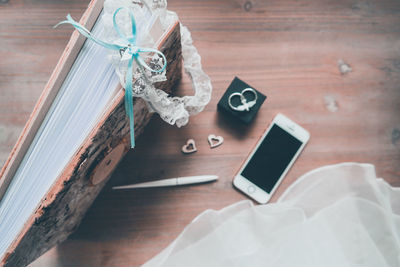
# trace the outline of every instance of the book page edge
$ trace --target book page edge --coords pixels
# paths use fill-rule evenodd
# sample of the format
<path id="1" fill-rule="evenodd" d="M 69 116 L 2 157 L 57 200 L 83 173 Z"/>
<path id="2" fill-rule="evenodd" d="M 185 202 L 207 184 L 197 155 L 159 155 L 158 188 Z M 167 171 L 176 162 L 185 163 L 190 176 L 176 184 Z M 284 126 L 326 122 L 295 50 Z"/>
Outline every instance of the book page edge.
<path id="1" fill-rule="evenodd" d="M 57 195 L 57 193 L 63 189 L 64 182 L 68 181 L 68 178 L 72 176 L 73 171 L 79 162 L 80 157 L 92 142 L 92 140 L 98 130 L 108 117 L 124 99 L 124 89 L 119 85 L 119 89 L 109 106 L 101 116 L 101 119 L 96 124 L 96 125 L 85 139 L 85 140 L 76 152 L 57 179 L 54 182 L 48 191 L 39 203 L 37 208 L 35 211 L 26 222 L 22 230 L 10 245 L 1 262 L 3 265 L 7 260 L 8 256 L 12 253 L 33 224 L 34 224 L 35 220 L 40 217 L 42 213 L 40 210 L 52 203 Z M 177 20 L 169 26 L 156 43 L 159 50 L 176 27 L 180 27 L 179 21 Z M 128 148 L 122 156 L 129 150 Z"/>
<path id="2" fill-rule="evenodd" d="M 57 64 L 52 73 L 35 106 L 16 143 L 0 172 L 0 202 L 4 195 L 13 177 L 31 144 L 60 88 L 75 60 L 86 39 L 75 30 L 74 30 Z M 86 10 L 80 19 L 80 23 L 91 29 L 102 9 L 103 4 L 103 0 L 91 0 Z M 10 249 L 7 249 L 7 251 L 4 255 L 0 255 L 1 259 L 0 263 L 3 264 L 6 262 Z M 14 247 L 15 239 L 10 247 Z"/>

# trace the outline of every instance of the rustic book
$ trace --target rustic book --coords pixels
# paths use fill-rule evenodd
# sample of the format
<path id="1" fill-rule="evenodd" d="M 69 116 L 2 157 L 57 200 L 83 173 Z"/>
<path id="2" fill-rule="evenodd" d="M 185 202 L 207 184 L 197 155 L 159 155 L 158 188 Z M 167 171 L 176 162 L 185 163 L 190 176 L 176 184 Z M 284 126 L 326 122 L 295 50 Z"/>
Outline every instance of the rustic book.
<path id="1" fill-rule="evenodd" d="M 75 30 L 39 99 L 24 129 L 0 174 L 0 242 L 0 265 L 13 266 L 20 266 L 28 264 L 56 244 L 63 241 L 75 230 L 83 216 L 102 188 L 121 159 L 129 149 L 129 125 L 124 106 L 124 89 L 118 84 L 118 79 L 111 75 L 107 63 L 90 63 L 91 58 L 81 58 L 90 55 L 90 48 L 87 40 Z M 98 96 L 104 103 L 97 103 L 102 107 L 93 121 L 93 126 L 85 121 L 75 122 L 72 118 L 91 117 L 84 115 L 89 112 L 78 105 L 93 99 L 84 91 L 77 99 L 64 100 L 72 93 L 63 89 L 64 84 L 74 82 L 69 80 L 71 75 L 78 73 L 73 67 L 81 61 L 99 66 L 106 75 L 98 74 L 98 79 L 109 80 L 108 86 L 114 87 L 110 93 L 104 83 L 97 85 L 92 81 L 91 86 L 104 87 L 105 96 Z M 156 86 L 170 93 L 181 77 L 182 60 L 179 21 L 174 21 L 167 28 L 163 29 L 157 39 L 157 47 L 167 58 L 167 80 Z M 63 120 L 52 119 L 50 115 L 56 114 L 63 105 L 74 112 L 68 118 L 68 123 L 88 128 L 87 133 L 82 131 L 80 139 L 75 139 L 69 134 L 66 139 L 58 140 L 59 136 L 67 135 L 62 129 L 57 127 Z M 135 129 L 135 137 L 140 136 L 151 117 L 146 104 L 142 99 L 134 99 Z M 103 6 L 103 0 L 93 0 L 79 22 L 94 31 Z M 27 165 L 29 158 L 41 149 L 45 152 L 46 145 L 50 150 L 38 165 L 31 163 L 35 171 L 25 172 L 19 168 Z M 42 140 L 48 140 L 51 133 L 58 142 L 41 144 Z M 59 171 L 51 162 L 58 159 L 61 161 Z M 74 143 L 78 141 L 77 148 L 69 147 L 68 142 Z M 96 79 L 96 75 L 83 77 L 87 80 Z M 54 126 L 50 131 L 45 129 L 54 121 Z M 57 174 L 53 177 L 47 173 L 51 170 Z M 33 205 L 32 213 L 27 207 Z M 76 106 L 67 104 L 77 102 Z M 80 131 L 79 127 L 73 130 Z M 68 154 L 63 150 L 72 152 Z"/>

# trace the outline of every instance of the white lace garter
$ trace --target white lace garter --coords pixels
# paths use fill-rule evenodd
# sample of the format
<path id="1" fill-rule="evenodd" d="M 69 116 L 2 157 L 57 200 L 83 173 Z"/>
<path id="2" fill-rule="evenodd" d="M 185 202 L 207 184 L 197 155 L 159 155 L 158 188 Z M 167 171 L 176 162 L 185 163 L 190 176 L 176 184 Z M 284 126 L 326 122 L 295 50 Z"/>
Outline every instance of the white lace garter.
<path id="1" fill-rule="evenodd" d="M 144 70 L 145 75 L 139 70 L 139 66 L 135 66 L 133 75 L 134 81 L 132 88 L 133 96 L 142 98 L 147 102 L 151 112 L 157 112 L 163 120 L 172 125 L 176 124 L 179 128 L 187 124 L 190 116 L 201 112 L 205 106 L 210 101 L 212 89 L 210 78 L 203 72 L 201 64 L 201 58 L 197 50 L 193 45 L 191 35 L 188 29 L 181 24 L 181 37 L 183 64 L 185 71 L 191 78 L 194 91 L 194 95 L 181 97 L 172 97 L 159 88 L 155 88 L 154 83 L 166 80 L 165 71 L 160 73 Z M 104 4 L 104 9 L 102 18 L 108 42 L 113 43 L 118 43 L 123 42 L 113 27 L 113 15 L 116 10 L 121 7 L 127 7 L 134 13 L 136 22 L 142 22 L 149 18 L 149 13 L 155 15 L 150 17 L 158 17 L 164 30 L 174 21 L 178 19 L 176 13 L 167 10 L 167 0 L 144 0 L 140 1 L 116 0 L 106 0 Z M 126 58 L 117 51 L 110 50 L 110 59 L 112 63 L 116 68 L 116 72 L 120 79 L 121 84 L 125 89 L 125 76 L 128 68 L 127 63 L 129 58 Z M 148 30 L 144 28 L 143 23 L 137 23 L 137 38 L 140 46 L 149 47 L 153 47 L 157 40 L 153 40 Z M 117 15 L 116 20 L 122 31 L 128 35 L 131 30 L 131 20 L 128 13 Z M 150 58 L 149 66 L 154 69 L 161 69 L 163 62 L 161 57 L 156 54 Z"/>

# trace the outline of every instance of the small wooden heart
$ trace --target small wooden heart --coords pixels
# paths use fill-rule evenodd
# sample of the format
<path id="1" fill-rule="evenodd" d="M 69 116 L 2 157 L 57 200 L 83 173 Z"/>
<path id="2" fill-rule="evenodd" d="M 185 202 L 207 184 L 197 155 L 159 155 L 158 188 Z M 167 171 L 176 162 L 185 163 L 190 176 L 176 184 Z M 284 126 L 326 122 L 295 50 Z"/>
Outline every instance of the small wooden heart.
<path id="1" fill-rule="evenodd" d="M 208 141 L 210 145 L 211 148 L 214 148 L 219 146 L 223 143 L 224 139 L 222 136 L 215 136 L 214 134 L 210 134 L 208 137 Z"/>
<path id="2" fill-rule="evenodd" d="M 196 142 L 192 139 L 188 139 L 190 140 L 187 140 L 186 144 L 182 147 L 182 151 L 184 154 L 188 154 L 196 152 L 197 150 L 195 143 Z"/>

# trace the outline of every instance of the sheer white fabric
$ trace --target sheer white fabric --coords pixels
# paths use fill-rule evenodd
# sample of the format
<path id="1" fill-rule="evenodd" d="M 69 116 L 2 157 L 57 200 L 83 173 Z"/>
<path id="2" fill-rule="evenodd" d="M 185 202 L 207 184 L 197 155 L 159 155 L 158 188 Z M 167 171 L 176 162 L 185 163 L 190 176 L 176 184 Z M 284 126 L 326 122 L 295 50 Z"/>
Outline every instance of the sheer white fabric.
<path id="1" fill-rule="evenodd" d="M 134 69 L 134 73 L 133 96 L 140 97 L 147 101 L 150 111 L 158 113 L 162 119 L 172 125 L 176 124 L 179 128 L 187 124 L 190 116 L 201 112 L 205 106 L 210 101 L 212 89 L 210 78 L 202 71 L 201 58 L 197 50 L 193 45 L 191 36 L 189 30 L 185 27 L 181 25 L 181 37 L 183 64 L 185 70 L 192 80 L 192 84 L 194 91 L 194 95 L 181 97 L 172 97 L 167 94 L 160 88 L 155 88 L 154 83 L 166 80 L 165 71 L 162 73 L 156 73 L 145 70 L 146 75 L 143 76 L 137 65 Z M 165 30 L 174 21 L 178 19 L 177 15 L 173 12 L 167 10 L 167 2 L 164 0 L 143 1 L 116 0 L 106 0 L 104 4 L 104 14 L 102 17 L 108 37 L 107 41 L 117 43 L 121 45 L 126 45 L 124 40 L 120 38 L 113 27 L 113 15 L 116 9 L 122 7 L 127 7 L 132 10 L 137 22 L 149 21 L 149 17 L 154 20 L 158 17 Z M 120 79 L 121 84 L 125 89 L 125 80 L 127 68 L 129 58 L 125 58 L 117 51 L 110 51 L 110 60 L 116 68 L 116 72 Z M 150 35 L 148 26 L 152 23 L 137 23 L 137 44 L 142 47 L 154 47 L 155 42 Z M 116 22 L 120 27 L 122 32 L 128 36 L 131 36 L 131 20 L 127 12 L 120 12 L 116 18 Z M 161 69 L 163 64 L 161 56 L 153 55 L 149 65 L 154 69 Z"/>
<path id="2" fill-rule="evenodd" d="M 341 266 L 396 267 L 400 266 L 400 245 L 399 241 L 400 221 L 400 189 L 392 187 L 380 178 L 376 178 L 374 166 L 369 164 L 343 163 L 319 168 L 304 175 L 286 191 L 277 203 L 255 206 L 249 201 L 243 201 L 218 211 L 208 210 L 198 216 L 170 246 L 143 266 L 151 266 L 299 266 L 316 267 L 325 266 L 337 267 Z"/>

